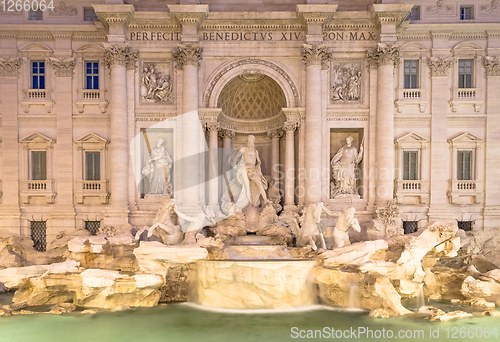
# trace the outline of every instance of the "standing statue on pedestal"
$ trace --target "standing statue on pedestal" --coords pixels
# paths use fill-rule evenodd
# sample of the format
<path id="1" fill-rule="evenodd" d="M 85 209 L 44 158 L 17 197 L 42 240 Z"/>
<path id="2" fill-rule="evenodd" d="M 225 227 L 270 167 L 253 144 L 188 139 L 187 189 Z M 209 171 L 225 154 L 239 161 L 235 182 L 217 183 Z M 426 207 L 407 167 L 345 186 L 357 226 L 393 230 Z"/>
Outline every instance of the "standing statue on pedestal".
<path id="1" fill-rule="evenodd" d="M 172 185 L 170 180 L 170 176 L 173 162 L 165 146 L 165 140 L 161 137 L 156 140 L 156 146 L 151 150 L 150 155 L 146 164 L 142 171 L 142 174 L 148 177 L 149 183 L 149 190 L 148 194 L 157 195 L 168 195 L 172 196 Z"/>
<path id="2" fill-rule="evenodd" d="M 353 138 L 349 135 L 346 139 L 346 144 L 339 149 L 331 161 L 333 182 L 332 191 L 332 198 L 340 194 L 357 194 L 356 183 L 356 174 L 355 169 L 363 157 L 363 148 L 364 136 L 360 146 L 359 153 L 356 147 L 352 146 Z"/>
<path id="3" fill-rule="evenodd" d="M 222 211 L 227 214 L 234 214 L 234 206 L 236 211 L 242 209 L 248 205 L 252 207 L 259 207 L 261 196 L 265 204 L 273 203 L 267 197 L 266 191 L 269 186 L 261 171 L 261 161 L 258 152 L 254 146 L 255 138 L 252 134 L 248 136 L 247 146 L 242 147 L 238 150 L 233 151 L 229 158 L 229 163 L 236 171 L 236 177 L 228 185 L 225 192 L 222 197 Z"/>

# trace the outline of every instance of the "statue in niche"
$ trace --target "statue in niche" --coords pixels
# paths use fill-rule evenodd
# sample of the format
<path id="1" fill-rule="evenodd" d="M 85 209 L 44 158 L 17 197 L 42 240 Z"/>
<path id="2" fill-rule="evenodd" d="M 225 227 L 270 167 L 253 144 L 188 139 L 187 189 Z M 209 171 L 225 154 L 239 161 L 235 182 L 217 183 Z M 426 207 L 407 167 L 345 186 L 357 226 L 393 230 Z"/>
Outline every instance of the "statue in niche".
<path id="1" fill-rule="evenodd" d="M 167 150 L 165 145 L 165 141 L 161 136 L 156 140 L 156 144 L 151 151 L 148 160 L 142 171 L 142 174 L 148 177 L 149 183 L 149 190 L 148 194 L 157 195 L 168 195 L 172 196 L 171 171 L 173 163 L 172 159 Z"/>
<path id="2" fill-rule="evenodd" d="M 143 99 L 152 100 L 156 102 L 172 102 L 172 86 L 170 76 L 166 75 L 161 76 L 161 73 L 155 71 L 154 66 L 152 65 L 143 69 L 142 84 L 145 88 L 145 92 L 142 96 Z"/>
<path id="3" fill-rule="evenodd" d="M 255 148 L 255 136 L 249 135 L 247 139 L 247 146 L 242 147 L 238 150 L 233 151 L 229 158 L 229 163 L 236 171 L 236 176 L 228 185 L 225 192 L 222 197 L 222 211 L 226 214 L 233 214 L 238 210 L 243 209 L 247 204 L 253 207 L 259 207 L 261 198 L 265 204 L 273 204 L 268 198 L 266 192 L 268 184 L 261 171 L 261 163 L 258 152 Z"/>
<path id="4" fill-rule="evenodd" d="M 135 240 L 139 240 L 143 232 L 148 231 L 147 236 L 148 238 L 154 235 L 161 239 L 161 242 L 166 245 L 175 245 L 179 244 L 183 241 L 184 235 L 179 225 L 175 225 L 172 220 L 172 216 L 174 215 L 174 200 L 169 197 L 158 211 L 151 227 L 145 226 L 137 232 L 135 236 Z"/>
<path id="5" fill-rule="evenodd" d="M 178 217 L 187 223 L 182 225 L 183 231 L 185 231 L 185 235 L 184 239 L 183 244 L 195 244 L 200 237 L 197 236 L 205 226 L 209 226 L 215 224 L 215 213 L 211 210 L 207 208 L 199 213 L 198 215 L 192 217 L 184 214 L 180 212 L 176 205 L 174 206 L 174 210 Z"/>
<path id="6" fill-rule="evenodd" d="M 343 213 L 335 213 L 330 216 L 334 216 L 338 217 L 334 228 L 332 233 L 331 227 L 326 229 L 324 237 L 328 239 L 329 238 L 333 237 L 334 242 L 336 247 L 342 247 L 347 246 L 351 244 L 349 238 L 348 230 L 352 227 L 355 231 L 360 232 L 361 230 L 358 220 L 354 216 L 355 208 L 351 207 L 346 209 Z"/>
<path id="7" fill-rule="evenodd" d="M 304 208 L 302 216 L 300 218 L 300 222 L 301 226 L 298 239 L 297 237 L 298 245 L 305 245 L 303 239 L 307 239 L 310 245 L 313 250 L 317 250 L 316 242 L 320 242 L 321 248 L 326 249 L 326 246 L 323 234 L 320 229 L 321 218 L 321 214 L 324 213 L 330 216 L 337 216 L 337 214 L 332 212 L 326 208 L 322 202 L 314 204 L 311 204 L 305 208 Z"/>
<path id="8" fill-rule="evenodd" d="M 360 100 L 361 96 L 361 71 L 358 66 L 350 65 L 351 66 L 346 65 L 342 66 L 341 65 L 337 65 L 333 67 L 334 76 L 332 83 L 332 102 L 341 101 L 355 101 Z"/>
<path id="9" fill-rule="evenodd" d="M 331 161 L 333 182 L 331 197 L 334 197 L 340 194 L 357 194 L 356 183 L 356 174 L 355 170 L 357 166 L 362 159 L 363 155 L 363 150 L 364 136 L 360 145 L 359 152 L 356 147 L 352 146 L 353 138 L 349 135 L 346 139 L 346 144 L 339 149 Z"/>

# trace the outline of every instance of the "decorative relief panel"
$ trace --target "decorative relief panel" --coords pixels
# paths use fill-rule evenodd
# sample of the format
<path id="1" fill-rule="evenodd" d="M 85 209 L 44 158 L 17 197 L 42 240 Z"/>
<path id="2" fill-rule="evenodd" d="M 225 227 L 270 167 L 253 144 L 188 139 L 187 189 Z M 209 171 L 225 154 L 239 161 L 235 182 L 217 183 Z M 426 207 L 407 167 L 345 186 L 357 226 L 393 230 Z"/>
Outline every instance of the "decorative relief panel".
<path id="1" fill-rule="evenodd" d="M 361 93 L 362 89 L 361 85 L 362 81 L 362 72 L 361 63 L 348 63 L 346 64 L 336 64 L 332 65 L 332 72 L 331 79 L 332 83 L 331 90 L 331 103 L 357 102 L 361 101 Z"/>
<path id="2" fill-rule="evenodd" d="M 489 15 L 500 14 L 500 0 L 493 0 L 488 4 L 482 4 L 480 7 L 480 11 L 482 14 Z"/>
<path id="3" fill-rule="evenodd" d="M 171 74 L 171 63 L 162 63 L 144 62 L 143 65 L 141 77 L 141 100 L 146 103 L 160 103 L 169 104 L 173 103 L 173 81 L 170 76 Z"/>
<path id="4" fill-rule="evenodd" d="M 78 10 L 75 6 L 69 5 L 68 6 L 65 2 L 61 1 L 59 5 L 54 7 L 53 11 L 50 12 L 52 16 L 77 16 L 78 14 Z"/>
<path id="5" fill-rule="evenodd" d="M 435 5 L 428 5 L 426 8 L 426 13 L 430 14 L 441 15 L 455 15 L 455 5 L 446 4 L 445 5 L 443 0 L 438 0 Z"/>

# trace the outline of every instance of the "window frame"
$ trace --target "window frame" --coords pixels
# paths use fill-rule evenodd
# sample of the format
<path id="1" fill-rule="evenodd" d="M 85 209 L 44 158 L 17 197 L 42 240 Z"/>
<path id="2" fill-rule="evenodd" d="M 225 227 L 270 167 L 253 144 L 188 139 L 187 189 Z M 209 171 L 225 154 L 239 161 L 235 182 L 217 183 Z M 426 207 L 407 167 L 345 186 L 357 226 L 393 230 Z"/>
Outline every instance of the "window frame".
<path id="1" fill-rule="evenodd" d="M 456 152 L 456 163 L 457 161 L 456 170 L 456 179 L 462 181 L 475 181 L 475 151 L 474 149 L 470 149 L 459 148 Z M 469 152 L 470 154 L 470 169 L 469 171 L 470 179 L 465 179 L 463 173 L 465 165 L 462 165 L 462 179 L 459 178 L 459 153 Z"/>
<path id="2" fill-rule="evenodd" d="M 458 61 L 458 67 L 457 65 L 458 73 L 458 81 L 457 88 L 460 89 L 470 89 L 475 88 L 475 59 L 471 58 L 459 58 Z M 468 67 L 465 65 L 466 61 L 471 63 L 470 68 L 471 68 L 471 72 L 469 73 L 460 71 L 461 65 L 459 64 L 464 63 L 464 64 L 464 68 Z M 467 84 L 467 80 L 466 77 L 463 81 L 464 85 L 463 83 L 461 87 L 461 78 L 462 74 L 464 76 L 470 75 L 470 83 L 469 87 Z"/>
<path id="3" fill-rule="evenodd" d="M 28 162 L 29 174 L 29 180 L 34 180 L 47 181 L 48 179 L 48 167 L 47 163 L 48 159 L 48 153 L 47 149 L 35 148 L 31 149 L 29 149 L 29 158 Z M 33 166 L 34 168 L 33 153 L 36 152 L 45 152 L 45 179 L 41 178 L 39 179 L 35 179 L 34 175 L 34 171 Z"/>
<path id="4" fill-rule="evenodd" d="M 402 179 L 406 181 L 414 181 L 421 180 L 420 161 L 420 156 L 421 154 L 419 149 L 409 148 L 403 148 L 402 155 Z M 410 167 L 411 163 L 409 160 L 408 167 L 408 179 L 405 178 L 405 154 L 407 154 L 408 153 L 414 153 L 416 154 L 416 158 L 415 162 L 416 166 L 415 165 L 416 169 L 417 170 L 410 170 Z M 413 173 L 411 171 L 415 174 L 415 179 L 410 179 L 411 177 L 409 176 Z"/>
<path id="5" fill-rule="evenodd" d="M 96 14 L 94 9 L 91 7 L 84 7 L 83 12 L 83 21 L 86 22 L 94 22 L 94 20 L 98 20 L 98 18 Z M 91 12 L 93 13 L 93 17 L 92 20 L 88 20 L 85 18 L 87 18 L 86 14 L 89 12 Z"/>
<path id="6" fill-rule="evenodd" d="M 88 90 L 96 90 L 96 91 L 100 90 L 101 86 L 100 81 L 100 76 L 101 72 L 100 67 L 101 66 L 99 60 L 91 59 L 85 59 L 83 62 L 83 89 Z M 91 64 L 97 63 L 97 75 L 93 73 L 96 69 L 92 64 L 91 70 L 92 68 L 92 72 L 90 75 L 87 71 L 87 63 L 93 63 Z M 90 89 L 88 86 L 87 78 L 92 76 L 92 83 L 91 81 L 92 86 Z M 97 88 L 95 88 L 95 78 L 97 78 Z"/>
<path id="7" fill-rule="evenodd" d="M 30 9 L 27 14 L 28 14 L 28 20 L 33 21 L 39 21 L 43 20 L 43 11 L 42 11 L 39 9 L 35 11 L 34 11 Z"/>
<path id="8" fill-rule="evenodd" d="M 460 21 L 464 21 L 473 20 L 475 19 L 474 12 L 474 5 L 460 5 L 459 12 L 459 17 Z M 462 13 L 462 10 L 470 10 L 470 14 L 469 12 L 470 17 L 469 18 L 465 18 L 465 13 Z"/>
<path id="9" fill-rule="evenodd" d="M 84 167 L 82 171 L 83 173 L 83 180 L 86 181 L 101 181 L 102 179 L 101 175 L 102 173 L 102 155 L 101 150 L 85 149 L 83 152 L 83 163 Z M 88 162 L 87 155 L 88 153 L 97 154 L 98 152 L 99 156 L 99 166 L 98 170 L 99 174 L 99 179 L 88 179 Z M 94 167 L 94 171 L 95 173 L 95 169 Z"/>
<path id="10" fill-rule="evenodd" d="M 403 64 L 403 89 L 420 89 L 420 61 L 421 60 L 417 59 L 407 58 L 409 59 L 404 59 Z M 411 67 L 411 62 L 416 62 L 416 73 L 413 73 L 409 72 L 407 75 L 406 70 L 407 66 L 406 65 L 407 61 L 410 64 L 409 67 L 411 71 L 412 65 Z M 415 88 L 412 86 L 412 76 L 415 76 L 416 84 Z M 406 77 L 409 76 L 409 87 L 406 86 Z"/>
<path id="11" fill-rule="evenodd" d="M 30 89 L 37 90 L 46 90 L 47 86 L 47 75 L 46 70 L 47 64 L 45 60 L 38 60 L 32 59 L 34 60 L 30 60 Z M 35 69 L 34 63 L 38 63 L 43 63 L 43 73 L 37 72 L 36 74 L 34 71 L 34 67 Z M 34 87 L 34 77 L 37 77 L 37 88 Z M 40 77 L 43 77 L 43 88 L 40 87 Z M 38 72 L 40 68 L 39 64 L 37 66 Z"/>

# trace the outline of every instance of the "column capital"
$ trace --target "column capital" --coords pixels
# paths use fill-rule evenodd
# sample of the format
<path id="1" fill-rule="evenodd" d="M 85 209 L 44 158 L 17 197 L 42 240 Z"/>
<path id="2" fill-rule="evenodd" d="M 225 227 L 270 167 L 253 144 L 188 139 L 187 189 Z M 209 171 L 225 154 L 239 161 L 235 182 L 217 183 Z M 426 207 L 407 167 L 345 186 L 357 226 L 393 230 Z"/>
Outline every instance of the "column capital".
<path id="1" fill-rule="evenodd" d="M 137 61 L 138 55 L 137 51 L 132 51 L 129 46 L 125 44 L 121 45 L 115 44 L 109 44 L 105 49 L 104 57 L 104 61 L 108 67 L 115 64 L 122 65 L 128 67 L 132 65 L 135 67 L 135 62 Z"/>
<path id="2" fill-rule="evenodd" d="M 281 138 L 283 135 L 283 131 L 280 129 L 273 129 L 275 130 L 271 130 L 267 131 L 267 135 L 272 139 L 273 138 Z"/>
<path id="3" fill-rule="evenodd" d="M 177 64 L 177 69 L 182 69 L 186 65 L 193 65 L 197 67 L 199 66 L 199 62 L 201 59 L 202 48 L 198 45 L 186 44 L 188 45 L 181 46 L 172 54 Z"/>
<path id="4" fill-rule="evenodd" d="M 384 65 L 392 63 L 395 67 L 399 62 L 399 46 L 394 44 L 378 43 L 376 48 L 370 51 L 367 51 L 367 58 L 371 65 L 376 66 Z"/>
<path id="5" fill-rule="evenodd" d="M 55 72 L 55 76 L 58 77 L 72 77 L 73 75 L 73 70 L 75 66 L 75 59 L 73 58 L 60 58 L 50 57 L 49 60 L 49 64 L 51 65 Z"/>
<path id="6" fill-rule="evenodd" d="M 17 77 L 18 75 L 18 71 L 20 67 L 21 63 L 19 58 L 12 58 L 7 57 L 3 58 L 0 58 L 0 77 Z"/>
<path id="7" fill-rule="evenodd" d="M 234 138 L 235 134 L 235 132 L 231 130 L 225 129 L 223 129 L 219 131 L 219 136 L 223 139 L 227 138 L 231 139 Z"/>
<path id="8" fill-rule="evenodd" d="M 328 62 L 331 58 L 331 53 L 327 52 L 327 48 L 325 44 L 320 44 L 322 45 L 316 44 L 311 45 L 309 44 L 303 44 L 303 55 L 302 59 L 306 64 L 307 66 L 314 65 L 322 65 Z"/>
<path id="9" fill-rule="evenodd" d="M 455 58 L 448 58 L 438 57 L 440 58 L 435 57 L 431 57 L 428 61 L 429 68 L 431 69 L 432 77 L 446 77 L 448 76 L 448 72 L 451 67 L 455 62 Z"/>
<path id="10" fill-rule="evenodd" d="M 298 121 L 288 121 L 284 123 L 284 130 L 287 131 L 293 131 L 299 127 L 300 125 Z"/>
<path id="11" fill-rule="evenodd" d="M 484 59 L 484 65 L 486 72 L 486 76 L 500 76 L 500 57 L 496 57 L 486 56 Z"/>
<path id="12" fill-rule="evenodd" d="M 207 122 L 205 126 L 207 131 L 213 132 L 212 131 L 218 132 L 216 131 L 218 131 L 220 127 L 220 123 L 218 122 Z"/>

